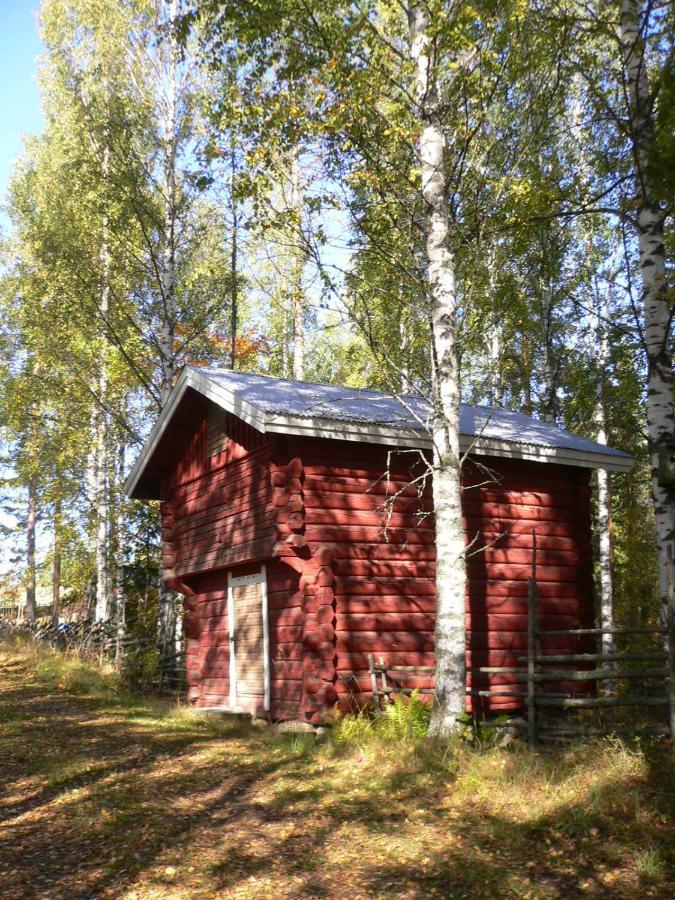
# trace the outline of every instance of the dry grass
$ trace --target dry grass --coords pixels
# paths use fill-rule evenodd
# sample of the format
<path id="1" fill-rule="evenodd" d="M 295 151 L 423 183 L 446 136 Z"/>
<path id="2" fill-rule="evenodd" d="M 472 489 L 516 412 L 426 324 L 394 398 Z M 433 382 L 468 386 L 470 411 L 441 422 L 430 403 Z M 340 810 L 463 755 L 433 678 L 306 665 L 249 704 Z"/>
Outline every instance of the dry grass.
<path id="1" fill-rule="evenodd" d="M 671 750 L 603 742 L 544 755 L 515 750 L 438 747 L 417 736 L 406 722 L 374 730 L 365 722 L 343 722 L 333 737 L 277 736 L 236 721 L 213 724 L 185 710 L 119 693 L 112 674 L 15 643 L 0 646 L 0 734 L 3 770 L 0 816 L 0 895 L 4 898 L 280 898 L 427 898 L 673 897 L 673 769 Z"/>

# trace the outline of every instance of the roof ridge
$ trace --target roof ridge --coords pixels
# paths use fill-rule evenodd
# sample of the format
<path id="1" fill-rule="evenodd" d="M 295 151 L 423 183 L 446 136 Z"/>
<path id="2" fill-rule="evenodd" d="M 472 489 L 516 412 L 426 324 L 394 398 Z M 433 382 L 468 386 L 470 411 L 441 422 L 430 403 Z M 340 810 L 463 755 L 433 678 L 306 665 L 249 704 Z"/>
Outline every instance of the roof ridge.
<path id="1" fill-rule="evenodd" d="M 402 398 L 411 398 L 428 403 L 431 401 L 421 392 L 409 393 L 391 391 L 387 391 L 372 387 L 359 388 L 338 384 L 294 379 L 257 372 L 242 372 L 225 367 L 196 366 L 188 363 L 185 368 L 191 368 L 201 372 L 216 372 L 226 375 L 231 374 L 264 379 L 277 382 L 281 381 L 290 384 L 341 389 L 363 393 L 369 393 L 378 394 L 395 399 Z M 520 411 L 498 406 L 461 402 L 460 406 L 473 409 L 493 410 L 499 412 L 511 412 L 523 415 Z"/>
<path id="2" fill-rule="evenodd" d="M 397 399 L 397 397 L 409 397 L 428 402 L 427 398 L 421 393 L 412 394 L 389 391 L 384 391 L 378 388 L 369 387 L 363 388 L 352 387 L 345 385 L 287 378 L 263 373 L 242 372 L 223 367 L 201 367 L 187 364 L 185 368 L 191 368 L 199 372 L 228 374 L 259 378 L 296 385 L 304 385 L 348 390 L 363 393 L 370 393 L 379 394 Z"/>

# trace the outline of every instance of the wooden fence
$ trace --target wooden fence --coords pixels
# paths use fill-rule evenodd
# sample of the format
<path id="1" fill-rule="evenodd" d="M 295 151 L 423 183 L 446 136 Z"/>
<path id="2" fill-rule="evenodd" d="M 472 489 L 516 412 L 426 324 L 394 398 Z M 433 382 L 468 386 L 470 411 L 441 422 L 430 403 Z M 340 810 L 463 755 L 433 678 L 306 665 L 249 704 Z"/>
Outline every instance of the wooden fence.
<path id="1" fill-rule="evenodd" d="M 674 628 L 651 627 L 541 629 L 539 612 L 539 596 L 536 577 L 536 539 L 533 533 L 532 570 L 528 585 L 528 611 L 527 654 L 519 658 L 517 667 L 478 667 L 479 673 L 511 675 L 517 689 L 509 692 L 508 696 L 522 696 L 527 716 L 527 735 L 529 747 L 534 748 L 538 743 L 609 734 L 672 736 L 675 732 L 675 697 Z M 598 645 L 595 652 L 544 650 L 541 645 L 544 637 L 559 637 L 595 639 Z M 603 651 L 603 638 L 610 634 L 614 642 L 620 643 L 627 639 L 649 642 L 648 648 L 633 646 L 611 652 Z M 479 692 L 483 696 L 504 696 L 505 692 L 495 690 Z"/>
<path id="2" fill-rule="evenodd" d="M 504 723 L 513 729 L 526 725 L 528 744 L 532 749 L 541 743 L 612 734 L 675 736 L 675 628 L 669 627 L 580 628 L 544 630 L 540 627 L 538 590 L 536 576 L 536 541 L 533 535 L 533 563 L 528 588 L 527 653 L 512 667 L 480 666 L 472 670 L 473 674 L 510 676 L 514 684 L 468 691 L 472 697 L 507 697 L 521 700 L 526 719 L 516 718 Z M 412 693 L 405 683 L 410 676 L 433 675 L 433 668 L 376 665 L 372 654 L 369 658 L 371 686 L 376 710 L 398 693 Z M 584 639 L 594 639 L 598 646 L 594 652 L 543 650 L 541 644 L 544 637 L 570 637 L 578 644 Z M 633 645 L 610 653 L 602 651 L 603 635 L 611 635 L 617 645 L 629 640 Z M 424 689 L 420 693 L 433 694 L 433 689 Z"/>
<path id="3" fill-rule="evenodd" d="M 672 641 L 667 641 L 666 629 L 661 627 L 590 628 L 542 630 L 539 621 L 539 601 L 536 580 L 531 577 L 528 604 L 528 653 L 518 661 L 527 665 L 526 676 L 514 669 L 516 680 L 524 680 L 527 686 L 526 702 L 529 746 L 534 747 L 538 742 L 612 733 L 626 735 L 672 735 L 674 729 L 673 656 Z M 548 637 L 594 638 L 599 645 L 596 652 L 542 651 L 541 638 Z M 650 643 L 648 649 L 630 647 L 610 653 L 602 650 L 602 637 L 610 634 L 615 642 L 639 638 Z M 546 686 L 577 685 L 581 690 L 567 688 L 565 692 L 551 693 Z"/>
<path id="4" fill-rule="evenodd" d="M 55 624 L 39 620 L 31 630 L 25 624 L 5 623 L 15 633 L 30 633 L 34 639 L 55 649 L 74 652 L 86 657 L 96 658 L 101 664 L 105 661 L 112 663 L 120 670 L 135 671 L 138 687 L 163 695 L 182 696 L 186 689 L 186 666 L 184 650 L 177 650 L 171 653 L 160 652 L 153 640 L 119 632 L 116 622 L 93 622 L 89 619 L 76 622 Z M 147 666 L 140 665 L 143 654 L 149 657 Z"/>

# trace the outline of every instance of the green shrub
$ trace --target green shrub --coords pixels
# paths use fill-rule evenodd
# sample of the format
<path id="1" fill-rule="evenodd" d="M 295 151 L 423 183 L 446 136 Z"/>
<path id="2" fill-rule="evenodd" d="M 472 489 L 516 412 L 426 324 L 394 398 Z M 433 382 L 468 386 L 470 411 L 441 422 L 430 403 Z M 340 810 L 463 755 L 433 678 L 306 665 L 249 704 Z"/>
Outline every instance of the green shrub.
<path id="1" fill-rule="evenodd" d="M 427 735 L 429 728 L 431 713 L 431 707 L 420 698 L 418 690 L 414 690 L 407 699 L 402 695 L 398 695 L 394 703 L 385 706 L 384 715 L 377 721 L 377 730 L 382 737 L 392 741 L 423 737 Z"/>
<path id="2" fill-rule="evenodd" d="M 370 710 L 361 710 L 356 713 L 344 715 L 337 718 L 331 733 L 333 740 L 340 745 L 355 745 L 360 747 L 372 740 L 375 734 L 375 718 Z"/>

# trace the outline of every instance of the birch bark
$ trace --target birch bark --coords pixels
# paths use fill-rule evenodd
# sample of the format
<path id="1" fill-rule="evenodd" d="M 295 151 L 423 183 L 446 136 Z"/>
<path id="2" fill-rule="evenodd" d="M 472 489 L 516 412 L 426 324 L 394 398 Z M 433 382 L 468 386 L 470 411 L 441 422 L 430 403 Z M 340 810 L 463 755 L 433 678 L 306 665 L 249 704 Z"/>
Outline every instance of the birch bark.
<path id="1" fill-rule="evenodd" d="M 52 622 L 54 625 L 58 624 L 60 612 L 61 567 L 62 561 L 61 536 L 62 515 L 61 506 L 61 501 L 57 500 L 55 504 L 53 524 L 53 529 L 54 533 L 53 540 L 52 590 Z"/>
<path id="2" fill-rule="evenodd" d="M 541 409 L 541 416 L 544 421 L 555 424 L 557 420 L 558 399 L 557 394 L 557 367 L 553 344 L 554 337 L 553 330 L 554 298 L 549 278 L 544 272 L 540 281 L 543 299 L 544 341 L 545 340 L 543 378 L 543 391 Z"/>
<path id="3" fill-rule="evenodd" d="M 500 325 L 496 320 L 487 325 L 485 335 L 485 348 L 487 363 L 487 382 L 485 391 L 487 404 L 491 406 L 500 406 L 503 402 L 503 382 L 501 361 L 502 357 L 502 342 Z M 494 298 L 497 288 L 497 255 L 496 248 L 492 246 L 487 263 L 488 273 L 488 295 L 490 299 Z"/>
<path id="4" fill-rule="evenodd" d="M 304 266 L 301 229 L 302 217 L 302 204 L 299 153 L 298 143 L 294 143 L 291 151 L 290 170 L 290 176 L 291 208 L 294 215 L 294 233 L 292 237 L 291 280 L 290 288 L 291 296 L 291 312 L 293 349 L 292 354 L 293 362 L 292 377 L 296 380 L 303 380 L 305 372 L 305 308 L 302 279 Z"/>
<path id="5" fill-rule="evenodd" d="M 609 473 L 600 467 L 597 471 L 598 530 L 599 540 L 600 608 L 600 625 L 603 630 L 614 629 L 614 599 L 612 571 L 611 524 L 611 499 Z M 599 306 L 594 315 L 594 356 L 597 372 L 595 390 L 594 422 L 596 430 L 596 442 L 607 445 L 607 429 L 604 396 L 604 382 L 608 356 L 608 342 L 606 326 L 609 312 L 605 297 L 601 302 L 596 290 L 596 301 Z M 603 634 L 601 644 L 603 653 L 612 655 L 615 651 L 615 642 L 612 634 Z"/>
<path id="6" fill-rule="evenodd" d="M 26 621 L 29 626 L 34 625 L 36 618 L 36 536 L 37 514 L 37 481 L 33 475 L 28 482 L 28 503 L 26 529 L 27 569 L 26 598 L 25 609 Z"/>
<path id="7" fill-rule="evenodd" d="M 399 389 L 403 393 L 411 389 L 411 383 L 409 362 L 411 341 L 410 330 L 404 314 L 404 309 L 405 301 L 401 297 L 401 306 L 399 324 L 400 346 Z"/>
<path id="8" fill-rule="evenodd" d="M 126 625 L 126 600 L 124 578 L 124 494 L 121 490 L 118 495 L 118 501 L 113 523 L 114 537 L 113 544 L 115 561 L 114 568 L 114 586 L 116 637 L 116 647 L 115 662 L 118 669 L 122 669 L 123 661 L 123 647 L 122 642 L 125 635 Z M 119 484 L 123 481 L 125 468 L 125 443 L 121 440 L 118 452 L 117 471 Z"/>
<path id="9" fill-rule="evenodd" d="M 163 50 L 162 70 L 163 74 L 163 95 L 161 99 L 161 118 L 163 165 L 163 181 L 164 207 L 160 281 L 162 309 L 162 320 L 159 340 L 161 361 L 160 405 L 164 406 L 172 389 L 176 369 L 175 346 L 176 311 L 176 224 L 177 205 L 176 186 L 177 124 L 177 85 L 178 47 L 176 31 L 177 0 L 169 0 L 167 5 L 168 35 Z"/>
<path id="10" fill-rule="evenodd" d="M 502 340 L 499 326 L 495 322 L 487 327 L 485 338 L 488 376 L 488 382 L 486 386 L 486 399 L 489 406 L 498 407 L 503 404 L 502 351 Z"/>
<path id="11" fill-rule="evenodd" d="M 606 445 L 608 440 L 605 395 L 606 372 L 609 358 L 609 344 L 607 330 L 610 310 L 607 289 L 601 291 L 596 274 L 591 274 L 589 279 L 590 295 L 588 342 L 588 360 L 591 371 L 595 373 L 593 420 L 596 442 Z M 599 467 L 596 471 L 598 518 L 597 523 L 599 544 L 598 557 L 600 581 L 600 627 L 604 630 L 614 629 L 614 598 L 612 564 L 611 519 L 611 484 L 608 471 Z M 586 196 L 590 196 L 591 182 L 583 137 L 582 92 L 582 79 L 578 78 L 575 88 L 575 98 L 572 110 L 573 128 L 577 138 L 580 177 L 582 190 Z M 598 256 L 593 244 L 592 226 L 584 219 L 581 230 L 587 260 L 591 266 Z M 614 655 L 616 647 L 613 634 L 601 634 L 601 649 L 604 654 Z M 607 694 L 614 690 L 615 684 L 606 681 L 604 687 Z"/>
<path id="12" fill-rule="evenodd" d="M 236 367 L 236 343 L 238 327 L 239 288 L 238 265 L 239 213 L 236 191 L 237 164 L 234 140 L 231 147 L 231 173 L 230 196 L 232 219 L 232 229 L 230 255 L 231 302 L 230 325 L 230 368 L 234 371 Z"/>
<path id="13" fill-rule="evenodd" d="M 96 600 L 94 617 L 96 621 L 106 621 L 109 617 L 110 611 L 108 553 L 109 521 L 108 470 L 109 461 L 107 432 L 108 424 L 106 414 L 101 408 L 97 416 L 95 463 L 95 486 L 96 521 L 95 544 L 96 576 Z M 99 392 L 103 391 L 107 392 L 107 378 L 103 374 L 99 380 Z"/>
<path id="14" fill-rule="evenodd" d="M 466 586 L 465 543 L 461 506 L 461 456 L 459 444 L 459 368 L 457 346 L 457 321 L 458 313 L 453 256 L 450 247 L 450 214 L 447 196 L 445 145 L 440 119 L 440 98 L 430 33 L 429 13 L 425 4 L 412 3 L 408 9 L 411 59 L 415 65 L 415 95 L 421 133 L 417 148 L 425 207 L 423 217 L 426 239 L 427 287 L 431 328 L 434 403 L 433 426 L 433 487 L 437 550 L 435 651 L 436 655 L 436 697 L 430 730 L 432 736 L 443 737 L 459 729 L 458 719 L 465 710 L 466 673 L 465 650 L 465 598 Z"/>
<path id="15" fill-rule="evenodd" d="M 655 512 L 658 546 L 661 604 L 664 623 L 674 625 L 672 560 L 675 555 L 675 429 L 671 335 L 671 312 L 669 308 L 666 275 L 664 238 L 665 213 L 653 185 L 650 165 L 655 139 L 653 116 L 644 42 L 641 31 L 642 19 L 648 12 L 638 0 L 622 0 L 620 22 L 623 73 L 627 102 L 636 196 L 638 246 L 643 289 L 644 336 L 648 367 L 647 402 L 647 416 L 652 475 L 652 495 Z"/>
<path id="16" fill-rule="evenodd" d="M 96 562 L 96 594 L 95 621 L 108 620 L 110 613 L 110 580 L 108 547 L 110 510 L 109 505 L 109 423 L 105 408 L 109 391 L 105 329 L 109 315 L 110 301 L 110 264 L 109 231 L 107 218 L 104 212 L 100 253 L 101 271 L 100 316 L 104 330 L 98 376 L 98 391 L 99 407 L 96 416 L 95 461 L 95 497 L 96 519 L 95 554 Z M 107 182 L 110 162 L 109 157 L 109 148 L 106 142 L 103 153 L 103 170 L 104 186 Z"/>
<path id="17" fill-rule="evenodd" d="M 160 102 L 162 139 L 164 208 L 161 265 L 161 283 L 162 321 L 160 335 L 161 376 L 160 393 L 160 406 L 164 407 L 172 390 L 176 368 L 176 353 L 175 342 L 176 318 L 177 165 L 178 137 L 178 107 L 177 86 L 179 51 L 176 30 L 178 7 L 177 0 L 160 0 L 159 14 L 161 18 L 162 6 L 166 7 L 168 37 L 163 45 L 161 62 L 163 95 Z M 157 637 L 162 656 L 171 655 L 176 631 L 176 595 L 161 579 L 160 583 Z"/>

